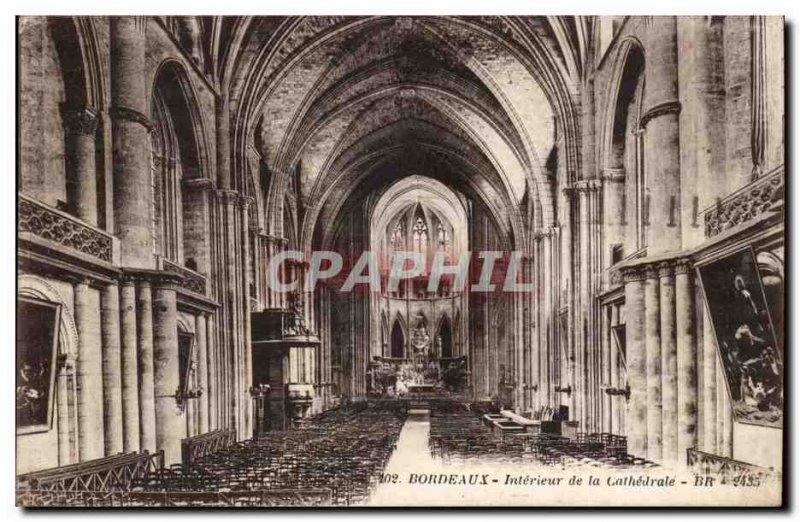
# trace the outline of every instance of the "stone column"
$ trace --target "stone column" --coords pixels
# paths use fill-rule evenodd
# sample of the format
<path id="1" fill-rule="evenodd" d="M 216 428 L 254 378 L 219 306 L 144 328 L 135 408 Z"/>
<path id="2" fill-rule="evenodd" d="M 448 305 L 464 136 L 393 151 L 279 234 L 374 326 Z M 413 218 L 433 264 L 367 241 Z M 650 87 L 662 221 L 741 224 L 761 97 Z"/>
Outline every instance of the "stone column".
<path id="1" fill-rule="evenodd" d="M 575 276 L 573 250 L 575 229 L 573 217 L 574 213 L 574 190 L 566 189 L 564 190 L 567 221 L 563 237 L 563 267 L 566 272 L 568 308 L 568 332 L 567 347 L 566 351 L 568 355 L 569 382 L 573 390 L 568 399 L 569 403 L 570 420 L 579 420 L 577 409 L 577 405 L 575 389 L 577 380 L 575 317 L 577 302 L 575 288 Z"/>
<path id="2" fill-rule="evenodd" d="M 198 383 L 202 393 L 198 401 L 199 405 L 199 433 L 202 434 L 209 431 L 209 385 L 208 373 L 209 369 L 207 347 L 207 332 L 206 317 L 202 314 L 198 314 L 195 321 L 196 341 L 196 347 L 198 354 Z"/>
<path id="3" fill-rule="evenodd" d="M 214 319 L 213 315 L 209 315 L 206 319 L 207 332 L 206 339 L 207 344 L 208 388 L 207 394 L 208 398 L 209 431 L 212 431 L 219 428 L 218 408 L 219 386 L 219 380 L 218 376 L 219 368 L 219 364 L 217 355 L 215 334 L 214 329 Z"/>
<path id="4" fill-rule="evenodd" d="M 676 16 L 655 16 L 649 18 L 646 46 L 647 51 L 645 109 L 640 124 L 645 130 L 645 157 L 647 188 L 650 196 L 649 203 L 647 237 L 648 255 L 681 249 L 679 118 L 680 104 L 678 100 L 677 69 L 677 36 Z"/>
<path id="5" fill-rule="evenodd" d="M 139 451 L 140 447 L 139 398 L 138 366 L 137 361 L 137 325 L 135 281 L 128 277 L 123 277 L 120 295 L 121 364 L 122 409 L 123 431 L 123 452 L 130 452 Z"/>
<path id="6" fill-rule="evenodd" d="M 716 395 L 716 367 L 717 363 L 716 354 L 716 344 L 712 327 L 710 321 L 710 317 L 706 308 L 703 317 L 703 349 L 702 356 L 703 378 L 703 433 L 704 437 L 703 446 L 703 451 L 715 454 L 717 450 L 716 415 L 717 404 Z"/>
<path id="7" fill-rule="evenodd" d="M 98 224 L 96 169 L 95 165 L 97 116 L 93 110 L 85 108 L 64 111 L 62 115 L 65 132 L 65 157 L 67 196 L 67 200 L 74 214 L 84 221 L 94 226 Z"/>
<path id="8" fill-rule="evenodd" d="M 646 371 L 647 379 L 647 459 L 657 462 L 662 462 L 662 415 L 661 348 L 659 285 L 658 274 L 653 266 L 647 266 L 646 273 L 644 313 L 645 317 Z"/>
<path id="9" fill-rule="evenodd" d="M 623 199 L 624 201 L 625 179 L 625 174 L 623 169 L 614 169 L 608 168 L 603 170 L 603 209 L 602 213 L 603 219 L 603 232 L 604 242 L 608 245 L 606 255 L 610 256 L 605 261 L 604 268 L 612 265 L 610 249 L 611 246 L 623 243 L 625 221 Z"/>
<path id="10" fill-rule="evenodd" d="M 220 99 L 217 103 L 215 117 L 216 115 L 217 161 L 217 185 L 220 190 L 230 190 L 231 186 L 230 163 L 231 163 L 230 148 L 230 120 L 228 104 L 225 99 Z"/>
<path id="11" fill-rule="evenodd" d="M 140 268 L 154 268 L 151 204 L 152 206 L 152 186 L 149 153 L 149 121 L 146 115 L 147 111 L 145 61 L 145 17 L 110 17 L 111 110 L 113 144 L 112 153 L 113 169 L 115 234 L 120 240 L 122 265 Z"/>
<path id="12" fill-rule="evenodd" d="M 729 186 L 734 187 L 729 170 L 725 168 L 725 132 L 720 132 L 726 122 L 725 105 L 725 63 L 723 49 L 723 17 L 707 16 L 682 16 L 678 18 L 679 65 L 678 78 L 681 109 L 680 120 L 681 146 L 681 175 L 683 248 L 688 248 L 703 242 L 705 238 L 700 211 L 713 205 L 717 197 L 730 193 Z"/>
<path id="13" fill-rule="evenodd" d="M 140 411 L 139 415 L 140 429 L 140 450 L 156 451 L 156 425 L 154 387 L 153 342 L 153 328 L 152 291 L 149 280 L 139 280 L 137 291 L 137 309 L 136 313 L 137 325 L 137 337 L 138 359 L 137 363 L 139 374 L 139 405 Z"/>
<path id="14" fill-rule="evenodd" d="M 627 428 L 630 453 L 638 457 L 645 457 L 647 453 L 648 438 L 647 403 L 648 398 L 645 335 L 645 292 L 644 273 L 641 268 L 633 268 L 625 271 L 623 275 L 625 279 L 626 318 L 627 372 L 628 380 L 631 392 L 628 405 Z"/>
<path id="15" fill-rule="evenodd" d="M 84 461 L 102 457 L 104 452 L 102 372 L 99 302 L 96 292 L 90 289 L 88 280 L 82 280 L 74 285 L 75 319 L 79 337 L 77 367 L 79 454 L 79 460 Z"/>
<path id="16" fill-rule="evenodd" d="M 661 357 L 663 424 L 663 461 L 668 464 L 674 464 L 678 462 L 678 426 L 677 421 L 678 403 L 677 378 L 678 374 L 677 363 L 676 316 L 676 291 L 672 263 L 661 263 L 659 267 L 659 272 L 661 328 Z"/>
<path id="17" fill-rule="evenodd" d="M 680 462 L 686 463 L 687 448 L 697 448 L 697 349 L 695 333 L 695 313 L 693 289 L 689 262 L 682 260 L 676 264 L 675 271 L 677 359 L 677 369 L 678 433 L 677 456 Z"/>
<path id="18" fill-rule="evenodd" d="M 539 329 L 541 342 L 540 349 L 540 370 L 544 384 L 540 386 L 544 393 L 542 397 L 543 406 L 549 406 L 554 407 L 556 403 L 560 403 L 561 394 L 554 391 L 555 383 L 550 367 L 551 361 L 549 356 L 551 347 L 547 335 L 547 326 L 549 321 L 550 307 L 550 288 L 547 280 L 551 275 L 552 262 L 549 231 L 545 230 L 542 233 L 541 247 L 542 259 L 540 266 L 542 270 L 542 287 L 540 292 L 541 300 L 539 305 L 540 315 Z M 571 392 L 575 395 L 575 383 Z"/>
<path id="19" fill-rule="evenodd" d="M 119 287 L 115 284 L 110 284 L 103 289 L 101 297 L 102 343 L 102 373 L 104 408 L 105 440 L 105 455 L 114 455 L 123 451 L 122 391 L 121 386 L 121 355 L 120 332 L 120 304 Z"/>
<path id="20" fill-rule="evenodd" d="M 578 295 L 577 319 L 575 327 L 578 375 L 579 374 L 575 389 L 577 406 L 579 411 L 579 430 L 588 432 L 591 419 L 589 409 L 591 405 L 589 398 L 589 383 L 588 379 L 589 361 L 588 339 L 589 335 L 588 315 L 591 307 L 591 297 L 589 278 L 589 250 L 590 244 L 589 233 L 589 214 L 588 181 L 576 182 L 578 197 L 578 224 L 579 228 L 578 271 L 579 290 Z"/>
<path id="21" fill-rule="evenodd" d="M 249 390 L 252 386 L 252 348 L 250 314 L 250 297 L 249 276 L 251 268 L 250 264 L 249 217 L 249 206 L 254 203 L 253 198 L 246 197 L 241 199 L 241 222 L 242 256 L 241 265 L 244 272 L 241 276 L 242 282 L 242 291 L 240 303 L 242 310 L 243 346 L 244 354 L 243 368 L 244 376 L 243 388 L 244 426 L 244 438 L 252 437 L 253 430 L 253 402 L 249 394 Z M 306 323 L 309 328 L 316 332 L 316 327 L 313 315 L 313 292 L 306 296 L 306 302 L 307 308 L 311 313 Z"/>
<path id="22" fill-rule="evenodd" d="M 61 356 L 59 362 L 57 380 L 56 384 L 57 388 L 57 402 L 58 414 L 57 418 L 58 426 L 58 462 L 59 466 L 63 466 L 72 463 L 72 454 L 70 440 L 69 388 L 68 383 L 68 377 L 73 372 L 74 362 L 73 358 Z"/>
<path id="23" fill-rule="evenodd" d="M 181 459 L 181 439 L 186 437 L 186 424 L 176 398 L 180 384 L 176 289 L 178 279 L 162 275 L 155 283 L 153 291 L 153 362 L 155 386 L 156 445 L 158 450 L 165 450 L 165 464 L 178 463 Z"/>

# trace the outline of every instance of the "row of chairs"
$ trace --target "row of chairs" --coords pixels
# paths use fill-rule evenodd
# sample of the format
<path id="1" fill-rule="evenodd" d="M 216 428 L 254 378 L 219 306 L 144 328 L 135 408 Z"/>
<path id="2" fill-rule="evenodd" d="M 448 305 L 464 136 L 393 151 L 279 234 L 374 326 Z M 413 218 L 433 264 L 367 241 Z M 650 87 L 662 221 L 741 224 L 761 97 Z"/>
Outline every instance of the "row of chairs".
<path id="1" fill-rule="evenodd" d="M 440 408 L 431 418 L 429 448 L 432 456 L 448 461 L 454 460 L 465 462 L 488 460 L 509 463 L 530 463 L 535 462 L 547 465 L 609 467 L 628 467 L 632 466 L 651 467 L 655 464 L 642 458 L 628 454 L 626 436 L 607 433 L 581 433 L 571 438 L 552 433 L 538 433 L 530 432 L 510 433 L 500 437 L 482 422 L 479 415 L 455 411 L 451 408 Z"/>
<path id="2" fill-rule="evenodd" d="M 396 401 L 369 401 L 349 404 L 320 414 L 287 431 L 271 432 L 258 438 L 238 443 L 224 450 L 197 458 L 188 466 L 176 465 L 150 475 L 138 483 L 133 491 L 150 492 L 183 492 L 240 493 L 250 491 L 289 491 L 322 490 L 330 492 L 331 505 L 348 505 L 365 500 L 383 471 L 394 448 L 407 414 L 407 405 Z"/>

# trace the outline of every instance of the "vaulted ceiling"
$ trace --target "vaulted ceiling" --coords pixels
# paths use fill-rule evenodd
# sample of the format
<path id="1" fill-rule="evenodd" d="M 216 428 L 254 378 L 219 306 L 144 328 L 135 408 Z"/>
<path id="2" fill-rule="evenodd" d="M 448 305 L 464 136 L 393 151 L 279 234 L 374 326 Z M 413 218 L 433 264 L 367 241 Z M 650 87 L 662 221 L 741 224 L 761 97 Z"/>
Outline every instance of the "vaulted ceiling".
<path id="1" fill-rule="evenodd" d="M 200 20 L 205 67 L 228 100 L 234 134 L 234 169 L 246 174 L 248 151 L 255 151 L 271 173 L 270 186 L 263 188 L 266 205 L 282 205 L 285 192 L 292 188 L 302 214 L 300 230 L 305 241 L 320 233 L 320 224 L 333 223 L 346 202 L 352 202 L 407 176 L 425 175 L 455 187 L 489 209 L 501 229 L 517 238 L 524 228 L 521 207 L 526 200 L 535 202 L 545 216 L 553 216 L 553 173 L 547 161 L 557 147 L 574 171 L 578 147 L 576 95 L 587 56 L 590 20 L 576 17 L 225 17 Z"/>

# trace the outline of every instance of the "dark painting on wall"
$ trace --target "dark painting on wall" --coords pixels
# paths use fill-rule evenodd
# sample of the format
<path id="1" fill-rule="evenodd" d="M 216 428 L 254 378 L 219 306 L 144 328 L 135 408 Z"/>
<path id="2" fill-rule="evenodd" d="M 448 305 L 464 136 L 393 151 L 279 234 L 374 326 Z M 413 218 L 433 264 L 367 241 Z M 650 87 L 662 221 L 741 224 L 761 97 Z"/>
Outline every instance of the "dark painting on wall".
<path id="1" fill-rule="evenodd" d="M 16 389 L 16 424 L 18 433 L 34 433 L 51 429 L 52 423 L 55 372 L 60 314 L 60 305 L 31 298 L 19 298 L 17 316 Z"/>
<path id="2" fill-rule="evenodd" d="M 783 427 L 783 360 L 782 347 L 777 343 L 753 249 L 747 248 L 698 268 L 711 320 L 733 407 L 734 420 L 744 423 L 775 427 Z"/>

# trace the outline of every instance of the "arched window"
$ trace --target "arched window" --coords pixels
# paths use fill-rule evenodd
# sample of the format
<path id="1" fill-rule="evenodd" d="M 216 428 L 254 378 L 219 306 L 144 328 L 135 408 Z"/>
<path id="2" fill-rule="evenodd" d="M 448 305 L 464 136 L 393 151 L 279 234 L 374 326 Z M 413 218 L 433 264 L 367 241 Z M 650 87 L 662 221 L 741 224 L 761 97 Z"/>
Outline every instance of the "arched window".
<path id="1" fill-rule="evenodd" d="M 391 248 L 396 251 L 405 249 L 405 236 L 406 238 L 404 223 L 401 218 L 396 224 L 390 238 Z"/>
<path id="2" fill-rule="evenodd" d="M 199 218 L 197 206 L 192 204 L 185 184 L 202 177 L 201 158 L 201 140 L 199 127 L 195 123 L 196 108 L 192 91 L 183 69 L 179 64 L 171 61 L 163 65 L 156 76 L 151 98 L 151 113 L 153 128 L 150 135 L 151 147 L 151 168 L 153 192 L 153 232 L 155 253 L 168 260 L 185 266 L 188 261 L 196 265 L 199 256 L 204 252 L 203 239 L 188 225 Z"/>
<path id="3" fill-rule="evenodd" d="M 428 227 L 423 217 L 418 214 L 415 218 L 412 232 L 413 234 L 413 247 L 415 252 L 426 252 L 427 250 L 429 234 Z"/>
<path id="4" fill-rule="evenodd" d="M 645 129 L 641 126 L 642 110 L 645 87 L 645 60 L 641 49 L 633 43 L 628 43 L 628 47 L 625 51 L 625 61 L 620 74 L 620 80 L 615 107 L 609 168 L 622 172 L 625 180 L 625 188 L 622 196 L 625 219 L 627 223 L 627 246 L 635 251 L 646 246 L 647 227 L 649 220 L 649 195 L 644 152 Z"/>
<path id="5" fill-rule="evenodd" d="M 153 207 L 154 211 L 153 220 L 156 253 L 171 261 L 180 262 L 182 239 L 181 216 L 182 212 L 181 169 L 180 152 L 177 143 L 178 139 L 167 108 L 161 95 L 153 99 L 154 128 L 151 134 L 151 166 L 154 203 Z"/>
<path id="6" fill-rule="evenodd" d="M 450 247 L 449 242 L 449 235 L 447 230 L 440 221 L 437 226 L 437 236 L 438 240 L 437 245 L 438 250 L 445 251 L 449 250 Z"/>

